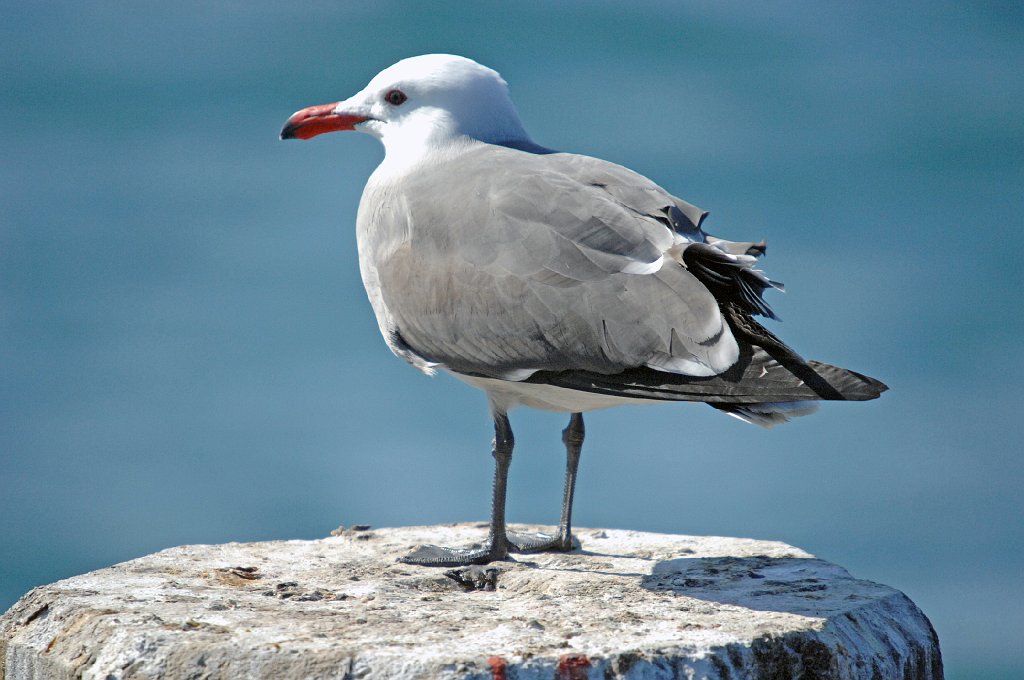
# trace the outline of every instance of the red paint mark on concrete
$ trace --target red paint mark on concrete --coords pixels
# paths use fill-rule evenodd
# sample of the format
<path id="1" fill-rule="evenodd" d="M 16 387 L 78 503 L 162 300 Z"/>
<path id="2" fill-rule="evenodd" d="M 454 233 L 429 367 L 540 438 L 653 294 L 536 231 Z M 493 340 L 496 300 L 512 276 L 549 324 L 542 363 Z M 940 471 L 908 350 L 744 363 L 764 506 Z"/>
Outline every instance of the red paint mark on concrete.
<path id="1" fill-rule="evenodd" d="M 493 680 L 507 680 L 507 676 L 506 672 L 507 668 L 507 662 L 503 657 L 497 656 L 492 656 L 488 658 L 487 662 L 491 670 Z"/>
<path id="2" fill-rule="evenodd" d="M 567 654 L 560 657 L 557 669 L 557 676 L 558 680 L 586 680 L 587 676 L 587 670 L 591 665 L 589 660 L 584 654 Z"/>

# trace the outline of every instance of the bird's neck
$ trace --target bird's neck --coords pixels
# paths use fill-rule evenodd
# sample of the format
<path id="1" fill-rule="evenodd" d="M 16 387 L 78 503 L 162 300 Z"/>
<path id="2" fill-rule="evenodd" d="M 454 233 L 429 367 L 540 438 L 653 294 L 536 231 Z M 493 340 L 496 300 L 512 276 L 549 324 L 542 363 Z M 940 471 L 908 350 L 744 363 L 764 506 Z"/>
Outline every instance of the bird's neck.
<path id="1" fill-rule="evenodd" d="M 388 173 L 402 174 L 425 163 L 437 162 L 451 157 L 474 147 L 480 143 L 503 144 L 514 142 L 531 145 L 531 141 L 514 110 L 506 114 L 489 117 L 475 117 L 476 124 L 456 121 L 446 111 L 435 109 L 422 111 L 404 121 L 402 125 L 385 131 L 380 138 L 385 148 L 385 158 L 380 168 L 387 169 Z"/>
<path id="2" fill-rule="evenodd" d="M 390 184 L 419 171 L 440 165 L 479 145 L 478 141 L 465 137 L 453 137 L 439 140 L 428 144 L 418 140 L 410 140 L 406 144 L 396 143 L 391 145 L 385 144 L 385 157 L 371 177 L 371 183 Z"/>

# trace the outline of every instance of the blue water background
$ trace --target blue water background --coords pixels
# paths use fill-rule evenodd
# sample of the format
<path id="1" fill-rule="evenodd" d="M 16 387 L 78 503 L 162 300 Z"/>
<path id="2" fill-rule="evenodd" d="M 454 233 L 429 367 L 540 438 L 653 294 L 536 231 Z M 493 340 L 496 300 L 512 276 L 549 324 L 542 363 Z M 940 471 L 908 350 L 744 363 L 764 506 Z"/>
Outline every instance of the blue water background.
<path id="1" fill-rule="evenodd" d="M 447 377 L 425 378 L 388 353 L 379 336 L 357 272 L 353 223 L 361 187 L 383 153 L 374 139 L 353 133 L 284 144 L 276 139 L 283 120 L 297 108 L 346 98 L 382 68 L 404 56 L 441 51 L 464 54 L 501 70 L 536 141 L 621 162 L 711 212 L 708 231 L 734 239 L 769 239 L 765 269 L 790 291 L 770 298 L 785 323 L 771 326 L 802 353 L 876 375 L 893 390 L 868 404 L 828 404 L 816 415 L 766 433 L 697 405 L 623 408 L 590 416 L 575 515 L 580 525 L 784 540 L 907 593 L 927 612 L 941 637 L 950 678 L 1014 678 L 1024 676 L 1024 519 L 1021 216 L 1024 212 L 1024 11 L 1014 2 L 623 3 L 109 2 L 4 3 L 0 19 L 0 611 L 33 586 L 179 544 L 322 537 L 339 524 L 404 525 L 486 518 L 490 490 L 489 421 L 483 396 Z M 561 416 L 518 411 L 509 510 L 512 521 L 554 523 L 562 481 Z"/>

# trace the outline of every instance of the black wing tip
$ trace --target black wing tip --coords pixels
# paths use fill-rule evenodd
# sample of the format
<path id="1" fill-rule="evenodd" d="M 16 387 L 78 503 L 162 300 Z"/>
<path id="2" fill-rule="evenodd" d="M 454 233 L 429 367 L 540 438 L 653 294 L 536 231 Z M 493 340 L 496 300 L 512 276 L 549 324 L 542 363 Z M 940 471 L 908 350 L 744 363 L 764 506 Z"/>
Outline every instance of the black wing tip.
<path id="1" fill-rule="evenodd" d="M 665 372 L 643 366 L 627 369 L 615 374 L 604 374 L 583 370 L 539 370 L 524 381 L 613 396 L 661 401 L 686 401 L 716 404 L 746 404 L 810 401 L 866 401 L 875 399 L 890 388 L 886 384 L 872 377 L 818 361 L 805 361 L 796 355 L 773 357 L 763 350 L 747 346 L 745 357 L 725 373 L 709 377 L 697 377 Z"/>
<path id="2" fill-rule="evenodd" d="M 882 381 L 858 372 L 811 360 L 806 365 L 836 390 L 836 396 L 822 397 L 826 400 L 865 401 L 877 399 L 883 393 L 889 390 L 889 386 Z M 799 375 L 797 371 L 792 372 Z"/>
<path id="3" fill-rule="evenodd" d="M 869 400 L 877 398 L 890 389 L 888 385 L 872 377 L 850 371 L 863 380 L 865 384 L 871 391 L 869 396 L 864 400 Z"/>

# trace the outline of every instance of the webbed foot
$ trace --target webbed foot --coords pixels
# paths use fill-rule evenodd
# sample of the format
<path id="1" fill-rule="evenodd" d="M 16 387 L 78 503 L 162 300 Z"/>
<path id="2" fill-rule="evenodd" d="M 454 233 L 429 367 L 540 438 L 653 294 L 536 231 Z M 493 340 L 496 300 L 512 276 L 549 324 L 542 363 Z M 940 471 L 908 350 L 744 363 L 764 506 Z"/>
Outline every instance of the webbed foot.
<path id="1" fill-rule="evenodd" d="M 494 561 L 508 559 L 508 548 L 502 549 L 496 548 L 493 541 L 489 541 L 479 548 L 451 548 L 433 545 L 423 545 L 418 547 L 406 556 L 399 558 L 400 562 L 421 566 L 442 567 L 451 567 L 488 564 Z"/>
<path id="2" fill-rule="evenodd" d="M 511 532 L 507 533 L 510 546 L 510 551 L 518 553 L 561 552 L 568 552 L 581 547 L 580 542 L 570 533 L 552 535 L 540 532 L 530 533 Z"/>

